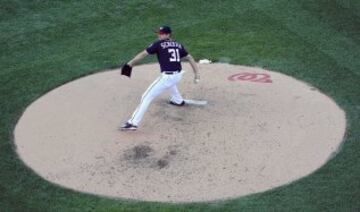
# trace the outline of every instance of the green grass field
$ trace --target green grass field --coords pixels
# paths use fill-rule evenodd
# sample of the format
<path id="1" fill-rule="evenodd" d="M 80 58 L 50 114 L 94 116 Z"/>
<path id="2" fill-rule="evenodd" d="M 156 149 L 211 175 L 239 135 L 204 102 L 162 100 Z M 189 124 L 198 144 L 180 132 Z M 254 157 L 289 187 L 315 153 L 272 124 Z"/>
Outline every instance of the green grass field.
<path id="1" fill-rule="evenodd" d="M 158 0 L 150 1 L 143 0 L 123 1 L 107 0 L 103 1 L 67 0 L 60 1 L 32 0 L 0 0 L 0 211 L 207 211 L 360 211 L 360 28 L 360 1 L 356 0 L 248 0 L 208 1 L 186 0 L 172 1 Z M 116 200 L 81 193 L 58 187 L 42 179 L 25 166 L 14 151 L 13 130 L 24 109 L 32 102 L 50 90 L 73 79 L 115 66 L 129 59 L 153 41 L 155 37 L 151 30 L 162 24 L 168 24 L 172 26 L 175 38 L 185 44 L 187 48 L 196 59 L 207 58 L 218 60 L 224 57 L 231 59 L 230 63 L 261 66 L 287 74 L 312 84 L 331 97 L 347 112 L 347 133 L 339 154 L 313 174 L 288 185 L 266 192 L 215 203 L 183 204 L 169 204 Z"/>

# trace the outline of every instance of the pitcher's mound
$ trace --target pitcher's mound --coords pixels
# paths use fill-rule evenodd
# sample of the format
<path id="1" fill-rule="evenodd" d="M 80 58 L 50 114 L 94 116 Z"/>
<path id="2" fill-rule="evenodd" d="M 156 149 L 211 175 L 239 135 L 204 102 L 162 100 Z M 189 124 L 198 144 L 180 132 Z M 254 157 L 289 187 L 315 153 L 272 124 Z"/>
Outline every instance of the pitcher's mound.
<path id="1" fill-rule="evenodd" d="M 45 179 L 65 187 L 85 192 L 114 197 L 155 201 L 174 202 L 210 201 L 234 197 L 267 190 L 293 181 L 309 174 L 324 164 L 338 148 L 344 135 L 346 122 L 344 112 L 329 98 L 312 87 L 285 75 L 256 68 L 223 64 L 200 65 L 201 73 L 201 84 L 193 85 L 193 74 L 188 70 L 178 87 L 186 99 L 207 100 L 208 105 L 177 107 L 167 104 L 168 94 L 163 94 L 151 104 L 137 132 L 122 132 L 117 129 L 134 111 L 144 91 L 159 74 L 158 65 L 152 64 L 135 67 L 132 79 L 121 76 L 117 70 L 94 74 L 64 85 L 50 92 L 36 101 L 27 108 L 17 125 L 15 131 L 15 140 L 18 153 L 25 163 Z M 186 63 L 183 69 L 192 70 Z"/>

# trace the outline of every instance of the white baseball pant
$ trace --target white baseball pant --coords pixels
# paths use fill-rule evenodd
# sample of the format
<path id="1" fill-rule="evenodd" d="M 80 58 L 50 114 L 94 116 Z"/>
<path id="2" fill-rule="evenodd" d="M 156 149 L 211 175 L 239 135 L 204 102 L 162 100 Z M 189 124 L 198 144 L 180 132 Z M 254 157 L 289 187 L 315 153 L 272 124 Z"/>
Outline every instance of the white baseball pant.
<path id="1" fill-rule="evenodd" d="M 184 72 L 179 72 L 181 73 L 168 74 L 162 73 L 148 88 L 144 93 L 142 96 L 140 104 L 138 106 L 132 115 L 132 117 L 127 122 L 131 124 L 137 126 L 139 125 L 148 107 L 152 101 L 154 99 L 165 91 L 169 90 L 171 95 L 170 100 L 171 101 L 180 104 L 184 100 L 181 95 L 177 88 L 177 84 L 182 78 L 182 76 Z"/>

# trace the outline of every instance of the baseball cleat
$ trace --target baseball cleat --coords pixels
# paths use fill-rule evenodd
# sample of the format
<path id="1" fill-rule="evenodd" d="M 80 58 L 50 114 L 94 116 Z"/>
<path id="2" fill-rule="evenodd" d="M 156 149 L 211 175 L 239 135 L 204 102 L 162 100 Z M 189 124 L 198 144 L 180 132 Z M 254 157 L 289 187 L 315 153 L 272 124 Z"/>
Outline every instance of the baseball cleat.
<path id="1" fill-rule="evenodd" d="M 169 101 L 169 104 L 177 106 L 184 106 L 185 105 L 185 101 L 183 101 L 179 104 L 172 101 Z"/>
<path id="2" fill-rule="evenodd" d="M 133 131 L 137 130 L 138 127 L 127 122 L 119 129 L 122 131 Z"/>

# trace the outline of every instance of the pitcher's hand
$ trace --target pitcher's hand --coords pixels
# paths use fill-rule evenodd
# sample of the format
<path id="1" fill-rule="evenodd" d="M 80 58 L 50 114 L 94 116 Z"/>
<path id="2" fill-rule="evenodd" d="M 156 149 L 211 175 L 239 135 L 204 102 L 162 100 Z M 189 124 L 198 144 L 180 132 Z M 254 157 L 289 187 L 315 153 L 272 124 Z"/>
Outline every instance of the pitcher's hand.
<path id="1" fill-rule="evenodd" d="M 197 84 L 200 82 L 200 76 L 198 75 L 196 75 L 194 79 L 194 83 Z"/>

